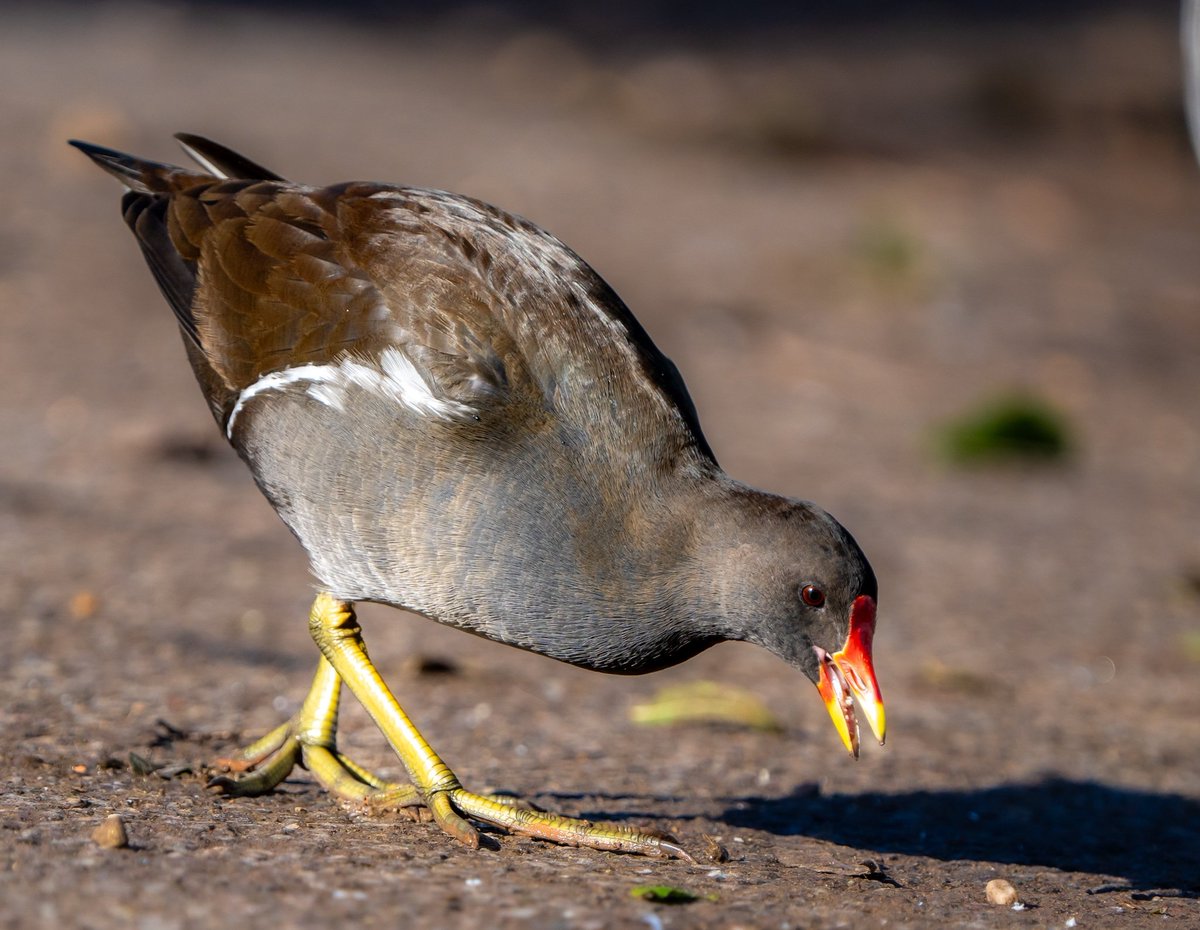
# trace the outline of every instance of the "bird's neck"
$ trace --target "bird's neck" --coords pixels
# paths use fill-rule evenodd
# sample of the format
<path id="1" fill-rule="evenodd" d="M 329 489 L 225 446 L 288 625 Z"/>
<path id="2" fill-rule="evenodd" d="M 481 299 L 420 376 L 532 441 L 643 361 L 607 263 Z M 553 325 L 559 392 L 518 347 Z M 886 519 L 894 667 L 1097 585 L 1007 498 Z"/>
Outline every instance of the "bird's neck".
<path id="1" fill-rule="evenodd" d="M 763 592 L 756 590 L 764 566 L 776 561 L 786 544 L 784 535 L 773 532 L 776 520 L 802 504 L 792 499 L 754 489 L 720 472 L 688 489 L 689 503 L 680 509 L 690 517 L 688 555 L 680 570 L 689 580 L 685 587 L 687 598 L 676 608 L 698 634 L 718 640 L 743 640 L 757 623 L 756 605 Z"/>

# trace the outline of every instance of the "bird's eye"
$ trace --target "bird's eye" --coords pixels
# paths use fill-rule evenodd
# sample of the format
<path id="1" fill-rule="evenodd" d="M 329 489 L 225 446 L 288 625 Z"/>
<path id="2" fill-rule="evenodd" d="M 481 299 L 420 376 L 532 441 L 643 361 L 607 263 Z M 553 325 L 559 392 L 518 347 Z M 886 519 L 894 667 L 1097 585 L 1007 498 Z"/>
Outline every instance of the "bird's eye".
<path id="1" fill-rule="evenodd" d="M 808 584 L 803 587 L 800 593 L 803 603 L 808 606 L 814 608 L 819 608 L 825 603 L 825 594 L 821 589 L 812 584 Z"/>

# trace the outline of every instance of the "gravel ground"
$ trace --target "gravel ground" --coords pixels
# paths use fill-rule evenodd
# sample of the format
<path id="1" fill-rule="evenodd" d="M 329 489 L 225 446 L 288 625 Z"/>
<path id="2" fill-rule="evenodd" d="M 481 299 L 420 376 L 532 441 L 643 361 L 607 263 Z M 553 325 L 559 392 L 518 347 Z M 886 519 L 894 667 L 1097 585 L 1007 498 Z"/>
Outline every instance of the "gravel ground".
<path id="1" fill-rule="evenodd" d="M 0 158 L 0 298 L 9 330 L 0 344 L 0 624 L 0 926 L 177 928 L 214 925 L 480 927 L 1114 927 L 1200 924 L 1200 174 L 1183 140 L 1172 22 L 1128 14 L 1031 27 L 918 29 L 688 48 L 663 40 L 597 52 L 559 34 L 499 21 L 363 28 L 117 4 L 0 12 Z M 721 464 L 747 482 L 818 500 L 852 529 L 878 569 L 882 599 L 875 660 L 888 706 L 889 746 L 847 759 L 811 686 L 766 653 L 728 644 L 653 677 L 619 679 L 586 673 L 377 607 L 361 611 L 372 655 L 420 726 L 470 787 L 511 790 L 564 813 L 665 828 L 696 853 L 714 836 L 730 859 L 698 866 L 554 847 L 504 835 L 480 852 L 458 847 L 430 825 L 343 810 L 300 772 L 272 796 L 227 801 L 204 790 L 204 763 L 272 727 L 297 707 L 316 657 L 304 623 L 312 589 L 302 554 L 214 429 L 187 368 L 172 321 L 117 214 L 118 189 L 63 142 L 72 135 L 169 161 L 178 130 L 208 133 L 297 180 L 378 178 L 459 190 L 524 213 L 567 240 L 609 279 L 684 373 Z M 1018 387 L 1043 397 L 1069 418 L 1075 452 L 1060 465 L 960 469 L 940 461 L 931 438 L 939 425 L 981 400 Z M 782 723 L 778 731 L 698 724 L 665 729 L 634 725 L 627 711 L 665 686 L 705 680 L 754 692 Z M 346 708 L 342 742 L 363 761 L 395 776 L 399 768 L 358 707 Z M 654 883 L 699 895 L 688 905 L 653 904 L 630 893 Z M 129 845 L 105 849 L 92 833 L 112 813 L 124 818 Z M 986 883 L 1008 879 L 1024 909 L 987 902 Z M 136 773 L 130 753 L 167 769 Z"/>

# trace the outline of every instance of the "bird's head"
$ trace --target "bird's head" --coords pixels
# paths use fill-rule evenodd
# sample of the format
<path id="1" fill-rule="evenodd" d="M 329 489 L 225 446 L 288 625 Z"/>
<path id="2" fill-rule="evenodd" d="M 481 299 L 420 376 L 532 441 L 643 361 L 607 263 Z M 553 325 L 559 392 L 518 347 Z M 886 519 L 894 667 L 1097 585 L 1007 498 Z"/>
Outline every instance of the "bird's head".
<path id="1" fill-rule="evenodd" d="M 815 684 L 848 751 L 857 758 L 859 746 L 859 728 L 854 702 L 881 745 L 885 736 L 884 706 L 873 666 L 872 649 L 876 621 L 877 583 L 873 570 L 852 535 L 831 516 L 813 504 L 764 496 L 758 501 L 745 501 L 750 513 L 737 520 L 734 547 L 722 572 L 727 622 L 733 637 L 761 645 L 803 672 Z"/>

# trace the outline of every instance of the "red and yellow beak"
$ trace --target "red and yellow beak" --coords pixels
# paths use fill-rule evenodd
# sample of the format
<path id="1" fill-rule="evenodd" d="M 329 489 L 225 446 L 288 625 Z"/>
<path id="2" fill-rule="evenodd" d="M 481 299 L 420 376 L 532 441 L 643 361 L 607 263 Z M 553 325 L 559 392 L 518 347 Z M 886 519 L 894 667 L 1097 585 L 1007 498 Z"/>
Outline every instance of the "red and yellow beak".
<path id="1" fill-rule="evenodd" d="M 870 596 L 862 595 L 855 599 L 850 612 L 849 634 L 842 650 L 831 655 L 819 647 L 815 647 L 820 664 L 818 689 L 847 750 L 857 759 L 859 748 L 859 731 L 852 698 L 856 699 L 872 731 L 882 745 L 885 738 L 885 715 L 883 702 L 872 664 L 872 646 L 876 615 L 876 603 Z"/>

